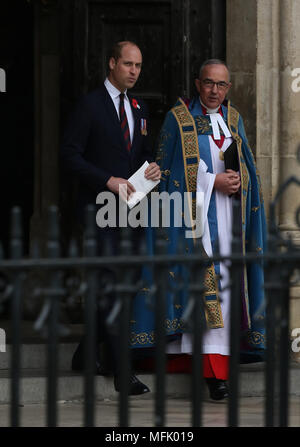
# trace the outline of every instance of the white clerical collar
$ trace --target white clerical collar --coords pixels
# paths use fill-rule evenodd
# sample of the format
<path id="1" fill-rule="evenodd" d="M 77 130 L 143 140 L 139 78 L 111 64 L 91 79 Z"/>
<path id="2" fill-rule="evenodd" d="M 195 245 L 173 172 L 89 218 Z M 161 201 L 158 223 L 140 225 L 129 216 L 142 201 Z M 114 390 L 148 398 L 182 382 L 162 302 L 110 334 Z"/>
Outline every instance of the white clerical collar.
<path id="1" fill-rule="evenodd" d="M 109 93 L 112 98 L 116 98 L 120 95 L 121 91 L 120 91 L 110 82 L 108 78 L 106 78 L 104 82 L 104 84 Z M 127 94 L 127 88 L 123 93 L 125 98 L 128 99 Z"/>
<path id="2" fill-rule="evenodd" d="M 200 96 L 199 98 L 200 102 L 202 106 L 206 108 L 207 112 L 210 116 L 211 126 L 212 126 L 213 136 L 215 140 L 220 140 L 221 137 L 220 132 L 220 128 L 221 128 L 225 137 L 227 138 L 231 137 L 231 136 L 230 132 L 222 116 L 218 111 L 220 107 L 219 105 L 216 109 L 210 109 L 202 102 Z"/>
<path id="3" fill-rule="evenodd" d="M 213 109 L 208 108 L 202 101 L 199 95 L 199 100 L 202 106 L 205 107 L 206 110 L 208 114 L 217 113 L 219 109 L 220 105 L 217 108 Z"/>

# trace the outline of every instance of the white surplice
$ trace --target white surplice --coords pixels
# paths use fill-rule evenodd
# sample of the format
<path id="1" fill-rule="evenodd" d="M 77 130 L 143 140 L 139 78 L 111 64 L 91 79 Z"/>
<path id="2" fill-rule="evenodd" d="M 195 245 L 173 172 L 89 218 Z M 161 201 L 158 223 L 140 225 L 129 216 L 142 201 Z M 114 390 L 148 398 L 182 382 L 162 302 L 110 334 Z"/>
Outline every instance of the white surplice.
<path id="1" fill-rule="evenodd" d="M 213 173 L 207 172 L 207 167 L 204 161 L 200 159 L 197 178 L 197 192 L 204 192 L 204 209 L 203 213 L 204 227 L 204 232 L 202 240 L 204 249 L 209 256 L 213 255 L 210 237 L 210 233 L 207 215 L 211 197 L 213 190 L 216 174 L 224 172 L 224 161 L 220 160 L 219 155 L 220 150 L 225 151 L 233 141 L 231 137 L 225 138 L 223 145 L 221 149 L 216 145 L 212 137 L 208 136 L 209 140 L 212 163 Z M 202 352 L 206 354 L 215 354 L 230 355 L 230 349 L 229 331 L 230 327 L 230 290 L 226 289 L 220 293 L 221 305 L 224 327 L 215 329 L 208 329 L 204 332 L 203 339 L 203 348 Z M 219 249 L 221 255 L 225 255 L 230 254 L 231 248 L 232 206 L 232 198 L 220 192 L 215 191 L 216 199 L 216 208 L 218 227 Z M 181 338 L 168 344 L 167 352 L 170 354 L 181 353 L 192 354 L 192 334 L 184 333 Z M 220 263 L 221 285 L 221 289 L 227 286 L 229 281 L 229 272 L 224 263 Z"/>

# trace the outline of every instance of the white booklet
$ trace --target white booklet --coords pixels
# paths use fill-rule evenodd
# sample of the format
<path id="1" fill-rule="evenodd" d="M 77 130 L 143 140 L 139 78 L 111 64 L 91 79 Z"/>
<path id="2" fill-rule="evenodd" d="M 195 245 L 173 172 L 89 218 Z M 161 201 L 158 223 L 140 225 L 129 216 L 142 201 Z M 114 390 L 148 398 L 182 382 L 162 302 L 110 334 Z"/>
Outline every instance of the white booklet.
<path id="1" fill-rule="evenodd" d="M 132 194 L 127 202 L 128 207 L 131 209 L 149 193 L 161 180 L 152 181 L 154 180 L 149 180 L 145 178 L 144 173 L 146 169 L 150 164 L 146 161 L 128 180 L 134 187 L 136 191 Z"/>

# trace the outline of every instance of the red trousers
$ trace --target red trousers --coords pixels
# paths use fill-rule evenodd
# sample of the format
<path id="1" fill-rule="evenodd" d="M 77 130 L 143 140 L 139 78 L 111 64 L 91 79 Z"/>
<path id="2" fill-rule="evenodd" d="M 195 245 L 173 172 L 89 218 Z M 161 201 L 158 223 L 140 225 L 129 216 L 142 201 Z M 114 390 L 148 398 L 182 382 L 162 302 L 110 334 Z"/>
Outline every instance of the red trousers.
<path id="1" fill-rule="evenodd" d="M 214 377 L 218 379 L 224 380 L 228 380 L 229 366 L 229 356 L 222 355 L 218 354 L 203 354 L 203 376 L 206 378 L 210 378 Z M 179 355 L 174 354 L 167 356 L 167 373 L 192 373 L 192 356 L 184 354 Z M 150 371 L 154 370 L 154 357 L 146 359 L 140 364 L 142 370 Z"/>
<path id="2" fill-rule="evenodd" d="M 224 380 L 228 380 L 229 366 L 229 356 L 222 355 L 218 354 L 203 354 L 203 374 L 205 378 L 210 378 L 214 377 L 218 379 Z"/>
<path id="3" fill-rule="evenodd" d="M 203 376 L 206 378 L 215 378 L 223 380 L 228 380 L 229 368 L 229 356 L 218 354 L 203 354 Z M 167 365 L 167 372 L 173 373 L 180 372 L 192 372 L 192 356 L 188 355 L 169 355 Z"/>

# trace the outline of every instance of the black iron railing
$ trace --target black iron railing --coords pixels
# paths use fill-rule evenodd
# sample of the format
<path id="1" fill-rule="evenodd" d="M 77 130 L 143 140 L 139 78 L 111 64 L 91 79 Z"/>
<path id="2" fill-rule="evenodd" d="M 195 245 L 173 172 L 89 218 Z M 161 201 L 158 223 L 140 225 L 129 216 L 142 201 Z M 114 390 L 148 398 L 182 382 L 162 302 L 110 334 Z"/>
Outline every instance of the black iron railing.
<path id="1" fill-rule="evenodd" d="M 0 296 L 0 305 L 7 300 L 11 301 L 12 343 L 11 368 L 11 426 L 20 426 L 19 410 L 21 367 L 21 346 L 22 296 L 25 277 L 32 271 L 46 271 L 47 283 L 36 286 L 35 294 L 42 296 L 44 301 L 42 309 L 34 325 L 36 330 L 43 330 L 47 337 L 48 358 L 47 377 L 47 426 L 57 426 L 57 409 L 58 353 L 60 337 L 65 329 L 59 320 L 60 300 L 68 294 L 70 304 L 75 295 L 84 294 L 85 347 L 85 399 L 84 426 L 93 426 L 95 397 L 94 373 L 96 332 L 96 306 L 105 304 L 105 298 L 113 289 L 118 298 L 108 318 L 108 325 L 113 328 L 117 320 L 117 316 L 121 314 L 121 387 L 119 407 L 119 426 L 130 426 L 130 418 L 128 394 L 130 318 L 132 299 L 141 288 L 141 283 L 136 281 L 136 273 L 141 265 L 149 265 L 153 270 L 155 280 L 149 295 L 149 300 L 153 300 L 156 324 L 155 373 L 155 426 L 165 426 L 166 372 L 165 301 L 167 284 L 166 279 L 171 264 L 177 263 L 186 265 L 190 271 L 189 302 L 183 318 L 193 332 L 192 405 L 192 427 L 201 426 L 203 417 L 202 411 L 203 395 L 202 362 L 201 347 L 205 323 L 203 294 L 205 269 L 211 261 L 231 260 L 231 321 L 230 336 L 231 344 L 228 415 L 228 426 L 239 426 L 239 372 L 241 332 L 239 323 L 241 312 L 239 281 L 244 264 L 251 262 L 263 262 L 265 274 L 266 310 L 266 382 L 265 426 L 288 426 L 289 364 L 290 347 L 289 328 L 290 283 L 292 275 L 300 267 L 300 249 L 289 239 L 283 238 L 276 224 L 275 209 L 287 188 L 292 184 L 300 185 L 299 179 L 292 177 L 283 184 L 270 207 L 270 220 L 268 238 L 268 250 L 265 254 L 249 253 L 244 257 L 239 251 L 240 237 L 238 225 L 233 227 L 232 254 L 226 257 L 218 255 L 211 258 L 204 257 L 201 251 L 190 254 L 167 255 L 165 238 L 158 237 L 156 255 L 148 256 L 143 245 L 139 254 L 133 254 L 129 229 L 124 229 L 120 256 L 115 257 L 110 254 L 109 247 L 104 248 L 104 256 L 97 256 L 95 209 L 87 208 L 86 227 L 83 245 L 83 254 L 79 255 L 76 246 L 72 241 L 68 257 L 61 257 L 58 210 L 54 207 L 50 208 L 47 245 L 47 255 L 42 258 L 35 249 L 31 257 L 23 258 L 21 212 L 18 208 L 12 209 L 10 259 L 0 259 L 2 290 Z M 113 267 L 117 273 L 117 282 L 107 281 L 100 295 L 97 289 L 97 272 L 100 267 Z M 76 287 L 70 290 L 64 281 L 64 273 L 75 270 L 81 272 Z M 299 226 L 300 208 L 295 214 Z M 239 206 L 234 203 L 234 214 Z"/>

